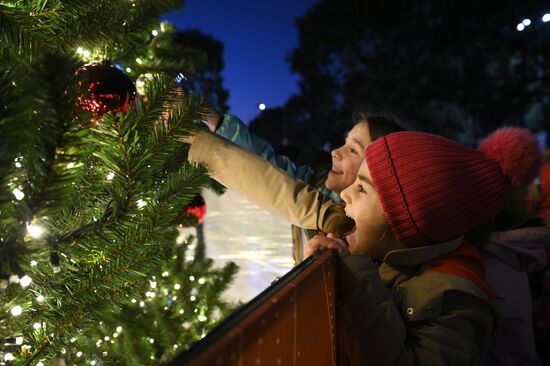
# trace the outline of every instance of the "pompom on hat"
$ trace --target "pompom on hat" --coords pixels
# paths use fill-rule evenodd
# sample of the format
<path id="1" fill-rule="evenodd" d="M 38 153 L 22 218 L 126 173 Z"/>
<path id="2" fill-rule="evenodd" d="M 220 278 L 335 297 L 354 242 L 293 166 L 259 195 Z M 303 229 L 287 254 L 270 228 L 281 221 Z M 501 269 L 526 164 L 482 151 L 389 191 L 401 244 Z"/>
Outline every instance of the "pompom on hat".
<path id="1" fill-rule="evenodd" d="M 378 139 L 365 148 L 365 159 L 385 216 L 396 238 L 410 246 L 420 246 L 448 241 L 459 237 L 478 225 L 485 223 L 502 210 L 510 192 L 529 183 L 537 175 L 541 160 L 541 155 L 536 138 L 525 129 L 517 128 L 501 128 L 490 135 L 481 143 L 479 149 L 470 148 L 443 137 L 423 132 L 396 132 Z"/>

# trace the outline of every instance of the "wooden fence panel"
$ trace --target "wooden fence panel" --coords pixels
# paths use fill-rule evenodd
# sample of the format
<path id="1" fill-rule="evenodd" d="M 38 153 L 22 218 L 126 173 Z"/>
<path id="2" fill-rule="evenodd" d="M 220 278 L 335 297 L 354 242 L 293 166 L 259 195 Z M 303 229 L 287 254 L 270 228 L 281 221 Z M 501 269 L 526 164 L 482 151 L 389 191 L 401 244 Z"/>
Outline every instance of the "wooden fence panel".
<path id="1" fill-rule="evenodd" d="M 334 253 L 327 251 L 318 256 L 309 258 L 276 282 L 270 287 L 248 303 L 244 305 L 215 328 L 204 338 L 172 362 L 170 366 L 222 366 L 295 365 L 336 366 L 337 360 L 336 314 L 335 308 L 336 266 Z"/>

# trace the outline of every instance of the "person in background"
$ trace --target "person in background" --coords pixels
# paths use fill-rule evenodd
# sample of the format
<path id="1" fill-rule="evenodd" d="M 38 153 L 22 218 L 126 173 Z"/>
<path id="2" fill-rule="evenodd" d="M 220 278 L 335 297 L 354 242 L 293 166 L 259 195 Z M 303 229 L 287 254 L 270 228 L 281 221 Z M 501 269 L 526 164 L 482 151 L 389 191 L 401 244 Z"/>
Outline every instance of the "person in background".
<path id="1" fill-rule="evenodd" d="M 532 293 L 530 287 L 529 275 L 537 273 L 547 267 L 546 251 L 550 244 L 550 226 L 544 225 L 544 221 L 532 214 L 526 201 L 527 187 L 522 187 L 512 194 L 505 207 L 494 219 L 471 232 L 468 237 L 471 242 L 479 245 L 485 268 L 485 278 L 498 297 L 503 299 L 502 317 L 498 328 L 491 340 L 483 365 L 489 366 L 498 365 L 541 365 L 534 340 Z"/>
<path id="2" fill-rule="evenodd" d="M 294 178 L 302 180 L 334 201 L 341 202 L 339 195 L 341 191 L 353 183 L 362 160 L 362 152 L 367 145 L 381 136 L 406 129 L 399 119 L 388 112 L 375 112 L 370 108 L 363 107 L 356 110 L 353 115 L 353 127 L 346 136 L 345 144 L 331 151 L 332 164 L 328 171 L 323 170 L 319 171 L 312 168 L 314 164 L 298 165 L 286 156 L 277 154 L 268 142 L 251 132 L 245 124 L 236 116 L 232 114 L 221 116 L 213 111 L 205 116 L 203 123 L 213 132 L 261 157 L 277 167 L 281 168 Z M 303 260 L 304 244 L 317 234 L 317 230 L 308 230 L 292 224 L 291 230 L 293 241 L 293 257 L 296 264 Z"/>

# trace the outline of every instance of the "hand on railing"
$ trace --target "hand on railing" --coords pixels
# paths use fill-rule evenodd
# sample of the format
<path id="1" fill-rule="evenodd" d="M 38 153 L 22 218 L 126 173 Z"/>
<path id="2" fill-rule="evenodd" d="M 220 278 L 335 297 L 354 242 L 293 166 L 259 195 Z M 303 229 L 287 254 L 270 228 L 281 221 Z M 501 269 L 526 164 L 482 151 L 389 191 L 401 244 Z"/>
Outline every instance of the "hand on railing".
<path id="1" fill-rule="evenodd" d="M 340 257 L 345 257 L 351 254 L 347 245 L 344 240 L 335 238 L 333 234 L 330 233 L 326 236 L 322 235 L 318 235 L 314 236 L 311 240 L 306 243 L 304 251 L 304 258 L 307 258 L 318 250 L 335 249 L 338 253 Z"/>

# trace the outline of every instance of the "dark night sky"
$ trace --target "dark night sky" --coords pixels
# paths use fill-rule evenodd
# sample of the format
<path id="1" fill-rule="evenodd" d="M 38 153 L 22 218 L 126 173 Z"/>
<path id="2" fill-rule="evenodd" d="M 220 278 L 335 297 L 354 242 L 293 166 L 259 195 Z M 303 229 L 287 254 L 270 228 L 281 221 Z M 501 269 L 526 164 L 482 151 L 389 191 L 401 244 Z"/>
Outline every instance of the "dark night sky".
<path id="1" fill-rule="evenodd" d="M 298 90 L 297 85 L 298 77 L 290 73 L 290 66 L 286 60 L 287 56 L 297 43 L 298 37 L 297 31 L 293 24 L 295 19 L 310 9 L 317 0 L 187 0 L 184 9 L 169 14 L 163 18 L 173 23 L 180 29 L 194 28 L 212 36 L 224 43 L 225 68 L 224 73 L 224 84 L 230 93 L 229 103 L 231 112 L 237 114 L 247 123 L 259 113 L 258 105 L 264 102 L 268 108 L 283 105 L 290 95 Z"/>

